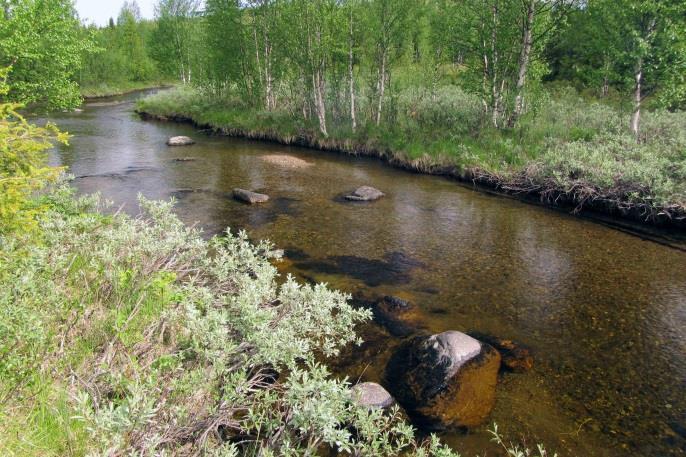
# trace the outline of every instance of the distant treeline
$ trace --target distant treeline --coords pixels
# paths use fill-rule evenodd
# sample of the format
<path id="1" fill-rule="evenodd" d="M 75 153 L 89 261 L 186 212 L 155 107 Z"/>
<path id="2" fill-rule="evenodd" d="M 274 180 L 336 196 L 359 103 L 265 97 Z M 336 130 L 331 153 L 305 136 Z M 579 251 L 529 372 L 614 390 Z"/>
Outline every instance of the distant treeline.
<path id="1" fill-rule="evenodd" d="M 72 81 L 86 87 L 103 83 L 139 82 L 168 79 L 194 84 L 215 94 L 239 97 L 243 102 L 269 111 L 281 108 L 318 121 L 320 131 L 326 135 L 329 123 L 346 119 L 353 130 L 362 120 L 378 125 L 393 117 L 394 98 L 405 87 L 436 88 L 449 82 L 479 96 L 495 127 L 512 127 L 523 112 L 535 106 L 535 94 L 543 82 L 564 81 L 600 97 L 623 98 L 634 109 L 633 130 L 639 130 L 640 108 L 646 98 L 654 105 L 671 109 L 686 107 L 686 3 L 679 0 L 221 0 L 160 0 L 155 8 L 155 20 L 142 20 L 136 1 L 125 2 L 118 17 L 104 27 L 80 26 L 71 0 L 0 0 L 0 66 L 14 66 L 9 83 L 28 102 L 39 101 L 50 84 L 22 87 L 22 81 L 36 81 L 35 73 L 68 72 Z M 65 105 L 73 101 L 75 85 L 61 88 Z"/>
<path id="2" fill-rule="evenodd" d="M 142 25 L 140 34 L 159 70 L 184 82 L 192 82 L 217 95 L 236 94 L 246 103 L 270 111 L 281 107 L 318 121 L 321 132 L 326 135 L 330 118 L 336 123 L 346 117 L 354 130 L 361 117 L 378 125 L 393 115 L 395 96 L 406 86 L 433 88 L 451 82 L 479 96 L 495 127 L 512 127 L 525 110 L 535 105 L 533 95 L 543 82 L 562 80 L 602 98 L 615 92 L 633 105 L 632 128 L 638 132 L 642 102 L 651 95 L 655 106 L 683 109 L 686 97 L 686 3 L 680 1 L 598 0 L 593 1 L 547 0 L 256 0 L 248 1 L 206 0 L 201 13 L 198 0 L 161 0 L 157 7 L 157 19 L 147 36 Z"/>

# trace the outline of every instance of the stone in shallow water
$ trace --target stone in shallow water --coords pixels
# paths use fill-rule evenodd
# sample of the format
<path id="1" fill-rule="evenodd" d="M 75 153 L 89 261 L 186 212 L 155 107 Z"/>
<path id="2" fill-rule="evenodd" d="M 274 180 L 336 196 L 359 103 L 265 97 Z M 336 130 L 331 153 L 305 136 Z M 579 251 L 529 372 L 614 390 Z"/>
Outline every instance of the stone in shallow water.
<path id="1" fill-rule="evenodd" d="M 233 190 L 233 197 L 236 199 L 250 204 L 261 203 L 265 202 L 269 200 L 269 196 L 267 195 L 254 192 L 243 189 L 237 188 Z"/>
<path id="2" fill-rule="evenodd" d="M 419 425 L 428 428 L 439 429 L 479 426 L 487 419 L 494 405 L 497 377 L 501 361 L 500 354 L 493 348 L 461 332 L 449 331 L 437 335 L 416 337 L 401 345 L 388 362 L 385 373 L 386 383 L 389 390 Z"/>
<path id="3" fill-rule="evenodd" d="M 269 154 L 261 157 L 263 161 L 275 165 L 287 168 L 305 168 L 309 167 L 313 164 L 304 160 L 290 155 L 284 154 Z"/>
<path id="4" fill-rule="evenodd" d="M 388 391 L 378 384 L 371 382 L 365 382 L 353 386 L 351 390 L 353 401 L 357 404 L 372 409 L 384 409 L 389 408 L 395 404 L 395 401 Z"/>
<path id="5" fill-rule="evenodd" d="M 381 191 L 375 188 L 367 186 L 360 187 L 350 194 L 343 197 L 347 200 L 356 201 L 373 201 L 381 198 L 386 195 Z"/>
<path id="6" fill-rule="evenodd" d="M 182 146 L 191 145 L 195 143 L 195 141 L 189 137 L 185 136 L 174 136 L 176 137 L 172 137 L 167 140 L 167 145 L 170 146 Z"/>

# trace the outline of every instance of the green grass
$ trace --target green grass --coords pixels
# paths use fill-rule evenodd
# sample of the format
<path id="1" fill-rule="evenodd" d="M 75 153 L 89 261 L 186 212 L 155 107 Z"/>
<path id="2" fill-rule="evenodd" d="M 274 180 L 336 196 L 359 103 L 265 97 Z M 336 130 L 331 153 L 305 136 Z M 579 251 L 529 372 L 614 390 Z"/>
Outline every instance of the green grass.
<path id="1" fill-rule="evenodd" d="M 77 418 L 78 411 L 74 407 L 67 395 L 66 390 L 62 386 L 43 380 L 37 382 L 32 388 L 33 395 L 19 404 L 14 401 L 10 411 L 0 407 L 0 420 L 4 425 L 0 430 L 3 438 L 0 442 L 0 455 L 9 456 L 43 456 L 47 457 L 76 456 L 85 455 L 88 445 L 88 435 L 85 423 Z"/>

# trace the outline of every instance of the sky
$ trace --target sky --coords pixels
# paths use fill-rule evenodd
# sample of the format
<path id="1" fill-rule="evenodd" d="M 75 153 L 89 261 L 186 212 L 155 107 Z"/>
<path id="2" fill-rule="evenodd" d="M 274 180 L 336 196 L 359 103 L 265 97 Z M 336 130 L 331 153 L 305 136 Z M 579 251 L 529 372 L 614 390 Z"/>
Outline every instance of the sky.
<path id="1" fill-rule="evenodd" d="M 106 25 L 111 17 L 116 19 L 125 0 L 76 0 L 75 4 L 80 18 L 88 23 L 94 23 L 98 25 Z M 152 19 L 154 10 L 153 6 L 156 0 L 137 0 L 143 18 Z"/>

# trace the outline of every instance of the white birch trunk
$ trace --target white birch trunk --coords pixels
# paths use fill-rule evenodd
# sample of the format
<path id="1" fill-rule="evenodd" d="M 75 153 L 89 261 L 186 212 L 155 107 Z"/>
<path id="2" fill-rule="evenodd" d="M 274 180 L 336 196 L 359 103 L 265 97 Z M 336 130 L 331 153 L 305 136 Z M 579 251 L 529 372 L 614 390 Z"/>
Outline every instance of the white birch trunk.
<path id="1" fill-rule="evenodd" d="M 377 126 L 379 126 L 381 121 L 382 112 L 383 106 L 383 100 L 385 91 L 386 79 L 386 49 L 382 53 L 381 62 L 381 66 L 379 72 L 379 78 L 377 86 L 378 88 L 378 102 L 375 121 Z"/>
<path id="2" fill-rule="evenodd" d="M 356 130 L 357 126 L 355 106 L 354 78 L 353 67 L 353 47 L 354 43 L 353 26 L 353 12 L 351 7 L 350 14 L 349 46 L 349 57 L 348 66 L 350 107 L 351 126 L 353 134 Z"/>
<path id="3" fill-rule="evenodd" d="M 638 141 L 640 133 L 640 119 L 641 115 L 642 93 L 643 62 L 643 58 L 639 58 L 636 68 L 634 78 L 635 78 L 634 99 L 634 103 L 630 126 L 632 132 Z"/>
<path id="4" fill-rule="evenodd" d="M 508 125 L 514 126 L 523 111 L 524 104 L 523 95 L 532 47 L 533 31 L 533 27 L 535 12 L 535 0 L 530 0 L 527 9 L 522 38 L 522 47 L 519 62 L 519 68 L 516 86 L 516 95 L 514 109 Z"/>

